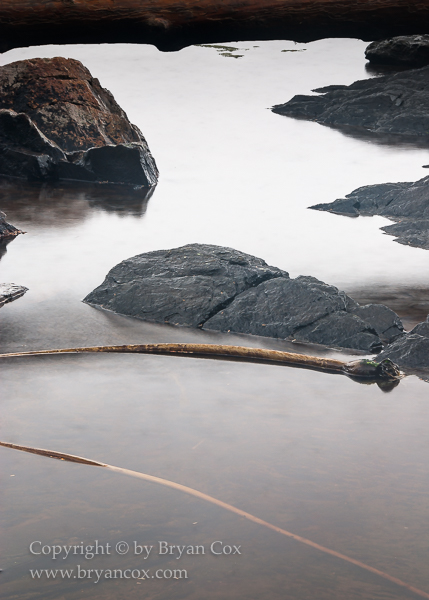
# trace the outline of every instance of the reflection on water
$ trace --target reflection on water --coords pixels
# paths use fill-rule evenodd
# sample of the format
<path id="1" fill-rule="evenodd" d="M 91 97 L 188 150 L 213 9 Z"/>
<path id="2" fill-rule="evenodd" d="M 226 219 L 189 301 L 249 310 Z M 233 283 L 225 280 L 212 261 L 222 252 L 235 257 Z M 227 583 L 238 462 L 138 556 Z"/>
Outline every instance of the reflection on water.
<path id="1" fill-rule="evenodd" d="M 375 285 L 370 288 L 357 288 L 350 291 L 350 295 L 362 304 L 377 303 L 386 304 L 400 316 L 404 324 L 405 330 L 410 330 L 426 319 L 429 314 L 429 287 L 387 286 L 379 286 Z"/>
<path id="2" fill-rule="evenodd" d="M 240 249 L 290 272 L 292 276 L 312 275 L 346 290 L 359 284 L 424 285 L 429 266 L 429 252 L 420 249 L 399 247 L 391 237 L 381 235 L 378 228 L 391 222 L 381 217 L 351 220 L 307 209 L 316 203 L 331 202 L 361 186 L 390 181 L 413 181 L 423 177 L 421 166 L 428 163 L 428 150 L 409 145 L 375 144 L 311 122 L 303 122 L 273 114 L 268 108 L 290 98 L 333 83 L 346 85 L 370 75 L 365 71 L 364 42 L 353 40 L 324 40 L 306 45 L 280 41 L 224 44 L 239 49 L 241 60 L 226 60 L 213 48 L 190 47 L 175 53 L 160 53 L 154 47 L 129 45 L 65 46 L 19 49 L 0 55 L 1 64 L 27 57 L 63 55 L 80 59 L 113 95 L 147 139 L 162 176 L 142 221 L 116 214 L 92 213 L 85 223 L 68 232 L 67 248 L 73 247 L 73 254 L 62 255 L 72 272 L 83 261 L 88 274 L 79 299 L 100 284 L 108 270 L 119 261 L 142 252 L 175 247 L 194 242 L 209 243 Z M 27 264 L 30 233 L 14 245 L 14 262 L 3 260 L 3 270 L 29 287 L 23 265 Z M 53 232 L 32 228 L 32 251 L 38 253 L 52 241 Z M 98 251 L 96 256 L 87 245 L 88 235 Z M 36 297 L 33 282 L 26 302 Z M 15 220 L 15 224 L 30 230 L 29 223 Z M 8 215 L 13 224 L 14 213 L 9 207 Z M 59 246 L 66 246 L 66 238 L 58 241 Z M 48 265 L 47 255 L 38 264 Z M 285 50 L 306 50 L 302 52 L 281 52 Z"/>
<path id="3" fill-rule="evenodd" d="M 18 282 L 30 289 L 24 297 L 1 309 L 1 352 L 74 346 L 161 342 L 228 343 L 297 351 L 351 360 L 348 354 L 266 338 L 224 334 L 146 323 L 88 307 L 80 302 L 117 262 L 139 253 L 196 242 L 225 245 L 259 256 L 294 275 L 309 274 L 341 287 L 362 302 L 384 302 L 396 310 L 410 327 L 426 313 L 429 252 L 396 244 L 378 228 L 388 222 L 380 217 L 348 219 L 306 209 L 312 204 L 334 200 L 365 184 L 421 179 L 421 165 L 428 163 L 427 150 L 408 145 L 374 144 L 313 123 L 281 118 L 266 109 L 299 93 L 334 83 L 348 84 L 365 77 L 364 43 L 353 40 L 325 40 L 306 45 L 281 42 L 231 43 L 241 60 L 225 61 L 216 50 L 196 47 L 165 55 L 148 46 L 71 46 L 18 49 L 0 56 L 2 64 L 27 57 L 64 55 L 81 59 L 145 133 L 162 175 L 151 202 L 138 190 L 73 183 L 46 185 L 3 181 L 0 187 L 0 206 L 13 224 L 28 232 L 14 241 L 1 261 L 1 280 Z M 1 439 L 19 444 L 49 448 L 160 476 L 198 489 L 297 534 L 374 566 L 429 592 L 427 561 L 429 474 L 427 464 L 427 384 L 410 376 L 387 395 L 375 385 L 358 385 L 345 377 L 283 367 L 174 357 L 119 355 L 84 355 L 2 359 Z M 134 599 L 169 600 L 229 599 L 362 600 L 409 598 L 399 587 L 188 496 L 90 467 L 0 449 L 4 479 L 1 523 L 6 554 L 1 568 L 6 600 Z M 133 554 L 54 560 L 27 550 L 34 539 L 49 545 L 136 542 L 156 546 L 159 542 L 208 547 L 215 540 L 243 547 L 241 556 L 152 555 L 147 561 Z M 28 569 L 72 567 L 86 569 L 189 569 L 189 579 L 103 579 L 96 585 L 93 578 L 32 580 Z"/>
<path id="4" fill-rule="evenodd" d="M 426 456 L 429 442 L 425 425 L 428 414 L 426 385 L 411 377 L 386 396 L 375 386 L 358 386 L 346 378 L 295 369 L 173 357 L 127 356 L 55 356 L 2 361 L 2 439 L 67 452 L 169 479 L 209 494 L 297 534 L 351 556 L 424 589 L 429 589 L 426 552 L 429 484 Z M 284 598 L 286 589 L 291 598 L 361 599 L 410 597 L 397 587 L 360 570 L 186 495 L 83 465 L 76 465 L 3 449 L 1 455 L 5 484 L 2 524 L 8 554 L 4 563 L 4 597 L 64 597 L 116 598 L 141 597 L 136 581 L 53 581 L 33 582 L 28 575 L 29 568 L 166 569 L 180 568 L 189 570 L 189 581 L 146 581 L 145 597 L 154 598 Z M 61 561 L 29 554 L 28 545 L 36 539 L 51 545 L 132 542 L 157 546 L 160 540 L 176 545 L 204 545 L 207 549 L 214 540 L 242 546 L 241 556 L 167 556 L 155 554 L 146 561 L 134 554 L 101 556 L 85 561 L 80 555 Z"/>
<path id="5" fill-rule="evenodd" d="M 0 244 L 0 260 L 7 252 L 7 247 L 9 243 L 15 239 L 17 238 L 13 237 L 11 238 L 7 238 L 1 241 Z"/>
<path id="6" fill-rule="evenodd" d="M 401 72 L 412 69 L 408 66 L 394 65 L 373 64 L 368 61 L 365 65 L 365 69 L 368 74 L 372 75 L 381 76 L 393 74 L 399 72 Z"/>
<path id="7" fill-rule="evenodd" d="M 84 182 L 66 181 L 48 183 L 30 182 L 12 178 L 0 177 L 0 204 L 6 212 L 10 212 L 16 221 L 23 221 L 31 223 L 31 228 L 43 226 L 50 226 L 58 228 L 75 225 L 85 220 L 94 208 L 123 215 L 140 217 L 145 214 L 148 202 L 153 193 L 154 189 L 108 184 L 89 184 Z"/>

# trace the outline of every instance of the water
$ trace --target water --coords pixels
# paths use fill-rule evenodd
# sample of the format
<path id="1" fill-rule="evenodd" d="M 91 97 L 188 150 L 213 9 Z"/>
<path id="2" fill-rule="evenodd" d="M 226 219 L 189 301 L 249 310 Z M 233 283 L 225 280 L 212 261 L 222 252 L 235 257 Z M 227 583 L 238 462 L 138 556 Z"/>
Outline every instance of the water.
<path id="1" fill-rule="evenodd" d="M 65 46 L 14 50 L 1 56 L 2 64 L 28 57 L 61 55 L 81 59 L 144 132 L 162 175 L 151 198 L 81 185 L 44 186 L 21 184 L 0 188 L 1 206 L 12 223 L 29 232 L 10 243 L 1 261 L 1 279 L 28 286 L 29 293 L 1 310 L 2 352 L 77 345 L 174 341 L 232 343 L 291 349 L 287 342 L 148 324 L 94 309 L 79 302 L 118 261 L 141 252 L 199 242 L 230 246 L 258 256 L 294 275 L 310 274 L 373 302 L 385 297 L 410 326 L 427 315 L 427 251 L 401 246 L 378 230 L 388 222 L 380 217 L 349 219 L 306 209 L 311 204 L 331 201 L 362 185 L 391 181 L 412 181 L 424 176 L 429 153 L 423 148 L 372 143 L 314 124 L 273 115 L 267 108 L 313 88 L 369 77 L 363 58 L 364 43 L 353 40 L 326 40 L 306 45 L 281 42 L 234 43 L 236 59 L 209 47 L 193 47 L 168 55 L 146 46 Z M 209 494 L 286 529 L 362 561 L 429 592 L 427 565 L 428 479 L 427 384 L 411 376 L 387 395 L 374 385 L 359 385 L 343 377 L 281 367 L 183 358 L 105 355 L 37 357 L 2 361 L 1 440 L 72 453 L 173 480 Z M 1 449 L 4 486 L 1 521 L 6 550 L 1 566 L 5 599 L 146 598 L 171 600 L 200 598 L 387 599 L 412 597 L 395 585 L 204 502 L 178 492 L 90 467 Z M 146 561 L 132 554 L 58 560 L 31 554 L 27 548 L 34 539 L 49 545 L 133 542 L 155 546 L 164 539 L 173 544 L 209 547 L 214 540 L 241 547 L 242 555 L 174 557 L 154 554 Z M 75 567 L 86 569 L 188 569 L 189 579 L 111 579 L 32 580 L 28 569 Z M 299 346 L 299 351 L 322 353 L 320 349 Z"/>

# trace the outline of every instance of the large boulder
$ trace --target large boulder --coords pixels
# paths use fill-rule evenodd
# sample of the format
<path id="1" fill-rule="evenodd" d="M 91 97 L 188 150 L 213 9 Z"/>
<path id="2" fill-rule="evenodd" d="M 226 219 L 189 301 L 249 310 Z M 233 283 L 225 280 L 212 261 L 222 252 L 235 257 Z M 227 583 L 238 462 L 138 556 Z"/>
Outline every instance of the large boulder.
<path id="1" fill-rule="evenodd" d="M 365 51 L 365 58 L 374 64 L 402 66 L 409 67 L 421 67 L 429 64 L 429 34 L 420 35 L 400 36 L 387 39 L 375 41 L 368 45 Z"/>
<path id="2" fill-rule="evenodd" d="M 292 339 L 373 353 L 381 350 L 383 345 L 403 335 L 403 326 L 398 316 L 384 305 L 361 306 L 342 291 L 312 277 L 290 278 L 287 272 L 266 264 L 263 260 L 232 249 L 209 245 L 192 244 L 180 248 L 145 253 L 123 261 L 111 270 L 103 283 L 83 300 L 88 304 L 148 321 L 202 328 L 212 330 L 259 335 L 283 339 Z"/>
<path id="3" fill-rule="evenodd" d="M 396 242 L 420 248 L 429 249 L 429 176 L 415 182 L 408 182 L 379 184 L 361 187 L 348 194 L 344 199 L 338 199 L 331 203 L 319 204 L 309 207 L 312 209 L 331 212 L 335 214 L 350 216 L 370 216 L 377 215 L 385 217 L 397 222 L 395 224 L 382 227 L 382 230 L 389 234 L 397 237 Z"/>
<path id="4" fill-rule="evenodd" d="M 429 67 L 415 70 L 411 70 L 376 78 L 358 81 L 349 86 L 341 85 L 333 85 L 313 90 L 319 95 L 297 95 L 284 104 L 277 105 L 272 108 L 273 112 L 290 117 L 312 120 L 325 125 L 359 131 L 366 131 L 381 135 L 400 135 L 429 143 Z"/>
<path id="5" fill-rule="evenodd" d="M 86 303 L 99 306 L 115 312 L 149 321 L 196 327 L 200 327 L 215 314 L 233 301 L 236 296 L 266 280 L 279 277 L 288 278 L 288 274 L 274 267 L 270 267 L 262 260 L 232 249 L 206 245 L 195 244 L 171 250 L 162 250 L 139 255 L 123 261 L 114 267 L 108 274 L 104 282 L 84 299 Z"/>
<path id="6" fill-rule="evenodd" d="M 57 57 L 52 59 L 34 59 L 15 62 L 0 68 L 0 174 L 39 180 L 66 179 L 133 184 L 150 187 L 157 183 L 158 171 L 145 139 L 139 129 L 130 123 L 125 113 L 118 105 L 109 91 L 102 86 L 78 60 Z"/>

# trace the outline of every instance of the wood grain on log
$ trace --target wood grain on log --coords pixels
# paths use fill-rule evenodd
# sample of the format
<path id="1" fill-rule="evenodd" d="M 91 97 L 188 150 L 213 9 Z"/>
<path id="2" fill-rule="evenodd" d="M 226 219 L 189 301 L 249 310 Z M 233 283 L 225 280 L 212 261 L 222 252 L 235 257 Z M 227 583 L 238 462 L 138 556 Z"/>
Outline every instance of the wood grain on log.
<path id="1" fill-rule="evenodd" d="M 75 43 L 150 43 L 163 50 L 176 50 L 194 43 L 221 42 L 234 40 L 283 39 L 305 42 L 328 37 L 354 37 L 370 40 L 429 31 L 429 0 L 0 0 L 0 50 L 5 51 L 12 48 L 33 45 Z"/>

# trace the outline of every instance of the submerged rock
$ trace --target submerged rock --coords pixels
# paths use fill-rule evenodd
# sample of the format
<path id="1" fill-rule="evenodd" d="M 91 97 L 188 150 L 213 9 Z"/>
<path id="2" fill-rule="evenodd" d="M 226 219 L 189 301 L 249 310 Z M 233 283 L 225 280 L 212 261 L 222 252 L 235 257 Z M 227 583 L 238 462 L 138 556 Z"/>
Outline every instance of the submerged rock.
<path id="1" fill-rule="evenodd" d="M 381 229 L 388 234 L 398 237 L 395 241 L 402 244 L 425 249 L 429 249 L 429 176 L 415 182 L 410 182 L 379 184 L 361 187 L 348 194 L 344 199 L 338 199 L 331 203 L 313 205 L 311 209 L 331 212 L 335 214 L 350 216 L 370 216 L 377 215 L 385 217 L 397 222 L 393 225 L 385 226 Z"/>
<path id="2" fill-rule="evenodd" d="M 341 85 L 333 85 L 313 90 L 319 94 L 313 96 L 297 95 L 284 104 L 277 105 L 272 108 L 273 112 L 286 116 L 311 120 L 330 126 L 362 130 L 384 135 L 388 134 L 404 136 L 419 139 L 429 140 L 429 66 L 419 69 L 406 71 L 387 76 L 358 81 L 349 86 Z"/>
<path id="3" fill-rule="evenodd" d="M 85 303 L 148 321 L 195 327 L 213 330 L 266 336 L 283 339 L 290 339 L 371 352 L 378 352 L 383 346 L 403 334 L 403 327 L 399 317 L 384 305 L 361 306 L 342 291 L 312 277 L 290 278 L 287 272 L 267 265 L 263 260 L 232 249 L 210 245 L 192 244 L 181 248 L 145 253 L 126 260 L 115 266 L 108 274 L 104 282 L 84 299 Z"/>
<path id="4" fill-rule="evenodd" d="M 49 59 L 34 59 L 15 62 L 0 68 L 0 173 L 32 180 L 66 179 L 133 184 L 150 187 L 157 183 L 158 171 L 145 139 L 139 129 L 130 123 L 125 113 L 118 105 L 109 91 L 102 86 L 78 60 L 59 58 Z"/>
<path id="5" fill-rule="evenodd" d="M 0 283 L 0 308 L 4 306 L 5 304 L 13 301 L 19 298 L 25 294 L 28 288 L 11 283 Z"/>
<path id="6" fill-rule="evenodd" d="M 429 64 L 429 35 L 420 35 L 400 36 L 372 42 L 365 50 L 365 58 L 374 64 L 419 67 Z"/>

